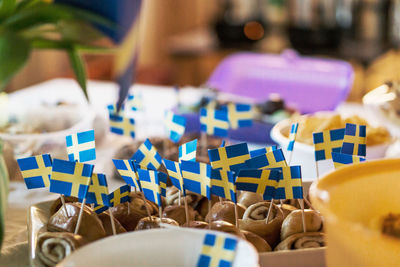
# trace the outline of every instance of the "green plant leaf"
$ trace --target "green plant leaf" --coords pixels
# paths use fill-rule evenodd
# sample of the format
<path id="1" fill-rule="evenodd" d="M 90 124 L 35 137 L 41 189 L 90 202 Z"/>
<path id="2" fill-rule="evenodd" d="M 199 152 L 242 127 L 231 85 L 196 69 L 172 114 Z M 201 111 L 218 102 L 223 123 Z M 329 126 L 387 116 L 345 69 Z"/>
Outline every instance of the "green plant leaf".
<path id="1" fill-rule="evenodd" d="M 70 47 L 73 47 L 78 51 L 81 53 L 102 54 L 111 54 L 115 52 L 115 48 L 110 48 L 101 46 L 82 44 L 77 44 L 68 40 L 67 41 L 63 40 L 56 40 L 40 38 L 34 38 L 30 40 L 31 44 L 31 47 L 35 49 L 51 49 L 68 50 L 72 48 Z"/>
<path id="2" fill-rule="evenodd" d="M 1 19 L 8 16 L 13 13 L 16 7 L 16 0 L 0 0 L 0 19 Z"/>
<path id="3" fill-rule="evenodd" d="M 73 47 L 68 51 L 71 66 L 75 74 L 76 78 L 77 81 L 85 95 L 88 100 L 87 88 L 86 81 L 86 73 L 84 65 L 81 57 L 77 49 Z"/>
<path id="4" fill-rule="evenodd" d="M 43 3 L 43 0 L 22 0 L 17 3 L 16 9 L 17 11 L 22 9 L 29 8 L 37 4 Z"/>
<path id="5" fill-rule="evenodd" d="M 26 62 L 29 56 L 31 48 L 29 42 L 13 33 L 8 32 L 0 34 L 0 90 L 3 89 L 8 82 L 22 67 Z"/>

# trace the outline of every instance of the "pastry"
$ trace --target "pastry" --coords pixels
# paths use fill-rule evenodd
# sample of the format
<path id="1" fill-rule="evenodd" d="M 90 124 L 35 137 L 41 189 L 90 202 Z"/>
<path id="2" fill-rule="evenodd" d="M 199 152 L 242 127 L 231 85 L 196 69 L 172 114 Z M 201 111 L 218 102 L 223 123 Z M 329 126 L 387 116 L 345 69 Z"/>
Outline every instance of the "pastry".
<path id="1" fill-rule="evenodd" d="M 106 232 L 106 235 L 109 236 L 113 235 L 112 227 L 111 222 L 111 218 L 108 212 L 104 212 L 98 215 L 98 216 L 101 221 Z M 124 233 L 127 232 L 125 228 L 121 225 L 119 221 L 114 218 L 114 223 L 116 231 L 116 234 Z"/>
<path id="2" fill-rule="evenodd" d="M 297 233 L 292 235 L 288 237 L 277 245 L 274 250 L 276 251 L 285 250 L 293 250 L 297 249 L 314 248 L 325 247 L 324 233 L 318 232 L 305 232 L 307 233 L 301 232 L 303 233 Z"/>
<path id="3" fill-rule="evenodd" d="M 278 243 L 280 239 L 280 235 L 281 225 L 283 221 L 283 213 L 277 205 L 273 204 L 269 218 L 268 223 L 266 223 L 266 218 L 268 211 L 271 202 L 264 201 L 252 205 L 247 208 L 243 216 L 243 219 L 239 220 L 239 228 L 242 230 L 246 230 L 254 233 L 258 235 L 264 239 L 271 247 L 275 247 Z"/>
<path id="4" fill-rule="evenodd" d="M 50 215 L 52 215 L 58 211 L 62 206 L 61 196 L 53 202 L 50 208 Z M 78 198 L 74 197 L 66 196 L 64 196 L 65 203 L 70 203 L 79 202 Z"/>
<path id="5" fill-rule="evenodd" d="M 291 235 L 303 232 L 302 215 L 302 210 L 295 210 L 288 215 L 285 219 L 282 224 L 281 233 L 281 240 L 285 239 Z M 323 224 L 322 217 L 315 210 L 305 209 L 304 212 L 306 224 L 306 232 L 317 232 L 322 230 Z"/>
<path id="6" fill-rule="evenodd" d="M 283 204 L 279 206 L 281 209 L 283 213 L 285 219 L 292 211 L 299 209 L 294 206 L 287 204 Z"/>
<path id="7" fill-rule="evenodd" d="M 258 253 L 267 252 L 273 251 L 272 250 L 272 249 L 268 243 L 263 239 L 257 235 L 251 232 L 242 230 L 241 232 L 244 234 L 246 240 L 249 242 L 257 249 Z"/>
<path id="8" fill-rule="evenodd" d="M 158 228 L 162 228 L 160 226 L 160 222 L 164 223 L 165 224 L 169 224 L 178 227 L 179 225 L 175 220 L 168 218 L 162 218 L 161 221 L 159 217 L 152 216 L 151 219 L 149 217 L 145 217 L 141 219 L 138 223 L 136 228 L 135 231 L 142 230 L 146 230 Z"/>
<path id="9" fill-rule="evenodd" d="M 259 194 L 251 192 L 244 191 L 239 195 L 238 200 L 238 204 L 240 204 L 246 207 L 246 208 L 252 205 L 263 201 L 263 198 L 261 194 Z"/>
<path id="10" fill-rule="evenodd" d="M 245 238 L 244 235 L 237 227 L 230 223 L 223 221 L 214 221 L 209 224 L 209 229 L 217 231 L 219 231 L 235 235 L 242 238 Z"/>
<path id="11" fill-rule="evenodd" d="M 66 203 L 66 209 L 68 213 L 68 217 L 65 213 L 65 209 L 61 208 L 54 214 L 50 218 L 48 222 L 47 227 L 48 231 L 53 232 L 67 232 L 74 233 L 78 218 L 79 213 L 81 208 L 81 203 Z M 101 221 L 93 210 L 87 206 L 84 207 L 82 215 L 81 222 L 79 229 L 78 234 L 85 238 L 89 242 L 97 240 L 106 236 L 105 230 Z"/>
<path id="12" fill-rule="evenodd" d="M 48 266 L 54 266 L 64 259 L 67 256 L 80 247 L 88 243 L 88 241 L 80 235 L 76 235 L 72 233 L 66 232 L 44 232 L 39 235 L 37 240 L 36 249 L 36 254 L 42 263 Z"/>
<path id="13" fill-rule="evenodd" d="M 179 205 L 179 192 L 180 192 L 176 187 L 172 186 L 167 188 L 166 193 L 166 204 L 169 205 Z M 194 208 L 198 205 L 199 201 L 203 198 L 201 195 L 194 193 L 190 191 L 186 191 L 186 200 L 189 206 L 193 207 Z M 184 203 L 183 195 L 181 195 L 181 205 L 185 204 Z"/>
<path id="14" fill-rule="evenodd" d="M 229 201 L 219 201 L 213 205 L 211 210 L 207 215 L 205 220 L 208 222 L 212 221 L 216 221 L 220 220 L 228 222 L 232 224 L 235 224 L 235 205 L 233 202 Z M 237 206 L 238 215 L 238 219 L 243 217 L 244 211 L 245 213 L 245 208 L 239 204 Z"/>
<path id="15" fill-rule="evenodd" d="M 202 197 L 198 203 L 198 204 L 195 208 L 204 219 L 207 215 L 209 211 L 209 201 L 206 197 Z M 215 203 L 219 202 L 219 198 L 217 196 L 213 195 L 211 197 L 211 208 Z"/>
<path id="16" fill-rule="evenodd" d="M 164 209 L 163 214 L 163 218 L 170 218 L 175 220 L 179 225 L 183 225 L 186 221 L 186 217 L 185 208 L 184 206 L 172 205 L 174 206 L 168 206 Z M 198 221 L 202 220 L 202 218 L 192 207 L 188 206 L 188 213 L 189 221 Z"/>
<path id="17" fill-rule="evenodd" d="M 158 208 L 155 204 L 151 202 L 146 200 L 147 205 L 146 206 L 142 196 L 142 192 L 131 192 L 131 201 L 129 204 L 128 202 L 122 203 L 114 207 L 110 208 L 110 212 L 112 212 L 115 219 L 117 219 L 121 224 L 127 231 L 134 231 L 136 227 L 139 220 L 149 215 L 148 214 L 146 208 L 147 207 L 151 215 L 158 214 Z"/>
<path id="18" fill-rule="evenodd" d="M 208 224 L 207 222 L 199 221 L 190 221 L 188 224 L 186 223 L 183 224 L 182 227 L 192 228 L 203 229 L 208 229 Z"/>

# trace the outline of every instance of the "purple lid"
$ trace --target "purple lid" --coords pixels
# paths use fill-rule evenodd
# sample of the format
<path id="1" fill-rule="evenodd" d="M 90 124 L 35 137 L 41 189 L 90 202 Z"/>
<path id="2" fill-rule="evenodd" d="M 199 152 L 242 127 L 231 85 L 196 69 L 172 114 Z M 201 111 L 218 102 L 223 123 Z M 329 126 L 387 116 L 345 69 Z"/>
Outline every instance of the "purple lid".
<path id="1" fill-rule="evenodd" d="M 245 53 L 238 53 L 228 57 L 222 61 L 214 71 L 206 85 L 226 93 L 253 98 L 258 102 L 262 102 L 268 99 L 271 93 L 278 93 L 286 102 L 289 106 L 293 106 L 303 113 L 308 113 L 323 110 L 334 110 L 341 102 L 345 100 L 352 86 L 354 72 L 351 65 L 347 61 L 309 57 L 302 57 L 292 50 L 285 50 L 281 55 L 271 54 Z"/>

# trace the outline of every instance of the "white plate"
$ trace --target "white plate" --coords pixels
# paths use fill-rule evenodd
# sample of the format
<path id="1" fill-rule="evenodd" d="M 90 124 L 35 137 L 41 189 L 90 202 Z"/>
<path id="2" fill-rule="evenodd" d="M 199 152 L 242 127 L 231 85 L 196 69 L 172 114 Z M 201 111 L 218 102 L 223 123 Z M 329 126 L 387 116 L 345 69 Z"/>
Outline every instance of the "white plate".
<path id="1" fill-rule="evenodd" d="M 196 266 L 201 251 L 204 238 L 207 233 L 211 233 L 226 237 L 232 237 L 232 235 L 214 231 L 183 228 L 160 229 L 147 230 L 122 234 L 97 241 L 90 244 L 79 249 L 59 263 L 57 267 L 68 267 L 83 266 L 87 267 L 112 266 L 141 266 L 152 267 L 169 266 L 173 267 Z M 242 266 L 254 267 L 259 266 L 258 261 L 258 254 L 254 247 L 246 241 L 239 239 L 233 266 L 237 267 Z"/>

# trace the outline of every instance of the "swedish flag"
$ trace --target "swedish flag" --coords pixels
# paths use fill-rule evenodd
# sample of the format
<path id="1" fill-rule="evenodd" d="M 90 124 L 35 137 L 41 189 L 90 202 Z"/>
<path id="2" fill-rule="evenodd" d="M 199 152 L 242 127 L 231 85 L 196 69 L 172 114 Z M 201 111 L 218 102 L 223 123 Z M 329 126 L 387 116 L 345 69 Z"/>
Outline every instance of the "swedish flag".
<path id="1" fill-rule="evenodd" d="M 235 203 L 237 202 L 236 197 L 236 188 L 234 175 L 232 172 L 223 170 L 214 170 L 214 168 L 211 172 L 211 194 L 233 201 Z"/>
<path id="2" fill-rule="evenodd" d="M 132 160 L 125 160 L 113 159 L 113 162 L 118 172 L 126 183 L 129 185 L 134 187 L 140 190 L 141 189 L 140 184 L 138 178 L 137 169 Z"/>
<path id="3" fill-rule="evenodd" d="M 126 202 L 130 202 L 130 195 L 131 189 L 130 185 L 124 185 L 122 186 L 110 194 L 108 195 L 108 199 L 109 207 L 114 207 L 122 203 Z"/>
<path id="4" fill-rule="evenodd" d="M 365 161 L 366 159 L 362 157 L 354 155 L 350 155 L 346 154 L 332 152 L 332 161 L 333 159 L 335 169 L 336 169 L 343 166 L 348 164 L 359 163 Z"/>
<path id="5" fill-rule="evenodd" d="M 162 206 L 161 193 L 162 195 L 159 177 L 159 172 L 152 170 L 148 170 L 138 169 L 139 178 L 142 189 L 142 191 L 147 200 L 151 201 L 155 203 L 159 206 Z"/>
<path id="6" fill-rule="evenodd" d="M 109 207 L 107 206 L 99 205 L 95 204 L 93 210 L 94 212 L 95 210 L 96 214 L 100 214 L 105 211 L 108 210 Z"/>
<path id="7" fill-rule="evenodd" d="M 211 191 L 211 183 L 210 179 L 211 173 L 211 166 L 207 164 L 198 162 L 188 161 L 181 161 L 181 171 L 183 179 L 184 184 L 184 188 L 195 193 L 201 194 L 211 200 L 210 189 Z"/>
<path id="8" fill-rule="evenodd" d="M 229 123 L 228 118 L 228 114 L 226 110 L 219 110 L 208 108 L 201 108 L 200 111 L 200 116 L 201 132 L 204 132 L 210 135 L 225 137 L 228 135 Z"/>
<path id="9" fill-rule="evenodd" d="M 250 157 L 252 158 L 263 155 L 269 152 L 271 152 L 278 149 L 279 148 L 275 145 L 267 147 L 265 147 L 263 148 L 250 151 Z"/>
<path id="10" fill-rule="evenodd" d="M 185 192 L 183 184 L 183 180 L 181 172 L 180 165 L 178 162 L 171 161 L 169 160 L 163 159 L 164 164 L 167 170 L 169 176 L 173 185 L 185 195 Z"/>
<path id="11" fill-rule="evenodd" d="M 74 196 L 80 199 L 85 199 L 87 194 L 94 167 L 93 165 L 76 162 L 66 161 L 58 159 L 54 159 L 51 176 L 50 183 L 50 192 L 57 193 L 69 196 Z"/>
<path id="12" fill-rule="evenodd" d="M 223 110 L 227 109 L 229 122 L 230 126 L 232 129 L 236 129 L 244 127 L 251 127 L 253 122 L 254 115 L 254 111 L 252 105 L 248 104 L 234 103 L 230 103 L 226 106 L 222 107 L 222 111 Z"/>
<path id="13" fill-rule="evenodd" d="M 171 111 L 167 111 L 165 115 L 165 124 L 170 140 L 174 142 L 174 143 L 178 143 L 185 131 L 186 123 L 186 118 L 175 114 Z"/>
<path id="14" fill-rule="evenodd" d="M 289 138 L 289 142 L 288 144 L 287 151 L 293 151 L 294 145 L 296 138 L 297 133 L 299 124 L 297 123 L 293 123 L 291 127 Z"/>
<path id="15" fill-rule="evenodd" d="M 92 130 L 81 132 L 66 136 L 66 144 L 68 156 L 70 161 L 74 161 L 83 162 L 94 160 L 96 159 L 95 140 L 95 133 L 94 130 Z"/>
<path id="16" fill-rule="evenodd" d="M 122 106 L 120 108 L 119 112 L 117 112 L 117 105 L 115 104 L 109 104 L 107 107 L 109 114 L 113 115 L 122 116 L 124 115 L 125 110 L 125 106 L 123 103 Z"/>
<path id="17" fill-rule="evenodd" d="M 364 125 L 359 125 L 347 123 L 346 126 L 345 131 L 342 148 L 341 149 L 341 153 L 344 154 L 355 155 L 365 157 L 366 155 L 366 126 Z"/>
<path id="18" fill-rule="evenodd" d="M 218 234 L 210 233 L 206 233 L 203 243 L 202 250 L 199 258 L 197 263 L 197 267 L 228 267 L 232 266 L 235 258 L 236 252 L 236 248 L 239 240 L 235 237 L 225 236 Z"/>
<path id="19" fill-rule="evenodd" d="M 213 169 L 221 169 L 227 171 L 232 171 L 237 172 L 242 168 L 246 167 L 245 161 L 251 158 L 248 150 L 247 143 L 241 143 L 229 146 L 221 147 L 214 149 L 208 150 L 209 160 L 210 158 L 210 163 Z"/>
<path id="20" fill-rule="evenodd" d="M 109 192 L 108 191 L 108 187 L 106 177 L 104 174 L 98 173 L 99 174 L 93 173 L 86 198 L 86 203 L 89 204 L 103 205 L 108 206 L 108 196 Z"/>
<path id="21" fill-rule="evenodd" d="M 135 138 L 135 120 L 132 118 L 125 117 L 125 115 L 121 115 L 111 114 L 111 112 L 109 116 L 110 126 L 110 131 L 113 133 L 120 135 L 128 136 L 134 138 Z"/>
<path id="22" fill-rule="evenodd" d="M 184 144 L 179 147 L 179 162 L 183 161 L 181 160 L 190 161 L 196 161 L 197 141 L 198 143 L 197 139 L 195 139 L 191 141 Z"/>
<path id="23" fill-rule="evenodd" d="M 135 161 L 137 163 L 142 167 L 144 167 L 148 169 L 157 170 L 160 166 L 162 162 L 162 158 L 156 149 L 152 144 L 149 139 L 146 139 L 145 141 L 138 149 L 131 159 Z"/>
<path id="24" fill-rule="evenodd" d="M 45 154 L 41 155 L 35 156 L 19 159 L 17 161 L 26 185 L 28 189 L 32 189 L 46 187 L 50 186 L 50 180 L 52 169 L 52 160 L 50 154 Z"/>
<path id="25" fill-rule="evenodd" d="M 161 196 L 166 197 L 167 181 L 168 175 L 162 172 L 157 172 L 158 179 L 161 192 Z"/>
<path id="26" fill-rule="evenodd" d="M 276 168 L 276 170 L 280 170 L 281 176 L 274 194 L 274 199 L 302 199 L 303 197 L 302 177 L 301 174 L 301 166 L 292 166 L 286 167 Z"/>
<path id="27" fill-rule="evenodd" d="M 142 97 L 141 93 L 139 92 L 133 92 L 128 94 L 127 103 L 127 104 L 133 112 L 134 111 L 138 111 L 142 109 L 143 108 Z"/>
<path id="28" fill-rule="evenodd" d="M 329 159 L 331 158 L 331 152 L 340 152 L 342 146 L 345 130 L 344 128 L 342 129 L 326 130 L 322 132 L 313 133 L 313 140 L 315 152 L 315 160 L 317 161 Z"/>
<path id="29" fill-rule="evenodd" d="M 248 160 L 245 163 L 248 169 L 261 169 L 265 168 L 282 167 L 287 166 L 287 165 L 282 149 L 277 149 L 260 156 L 255 157 Z"/>
<path id="30" fill-rule="evenodd" d="M 264 200 L 270 200 L 274 197 L 275 189 L 281 176 L 280 172 L 276 170 L 270 170 L 264 169 L 262 170 L 248 169 L 246 170 L 241 170 L 238 175 L 236 179 L 236 184 L 237 190 L 241 190 L 245 191 L 252 192 L 263 195 Z"/>

